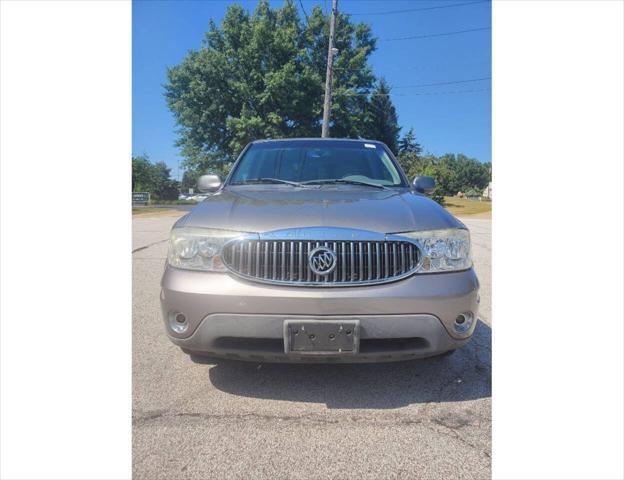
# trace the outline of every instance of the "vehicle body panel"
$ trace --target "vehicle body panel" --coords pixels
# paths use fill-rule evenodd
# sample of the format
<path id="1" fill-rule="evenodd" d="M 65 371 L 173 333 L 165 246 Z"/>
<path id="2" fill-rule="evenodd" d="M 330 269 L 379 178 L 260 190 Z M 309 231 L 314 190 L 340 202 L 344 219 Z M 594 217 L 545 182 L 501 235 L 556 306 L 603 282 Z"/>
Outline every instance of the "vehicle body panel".
<path id="1" fill-rule="evenodd" d="M 191 353 L 259 361 L 314 361 L 343 362 L 396 360 L 434 355 L 459 347 L 470 339 L 477 322 L 479 284 L 473 268 L 460 271 L 409 275 L 383 284 L 334 287 L 268 284 L 242 277 L 230 271 L 223 273 L 185 270 L 166 265 L 162 281 L 161 305 L 168 336 L 172 342 Z M 352 228 L 362 235 L 386 236 L 402 232 L 447 229 L 467 229 L 464 225 L 438 204 L 408 186 L 405 175 L 397 165 L 404 185 L 384 189 L 353 185 L 331 184 L 298 186 L 279 184 L 228 185 L 230 175 L 221 188 L 176 222 L 175 227 L 192 227 L 217 229 L 255 234 L 259 238 L 277 238 L 295 230 L 303 233 L 318 232 L 336 237 Z M 300 355 L 284 351 L 284 322 L 309 320 L 358 322 L 361 352 L 347 355 Z M 175 332 L 170 325 L 170 315 L 183 311 L 189 325 L 184 333 Z M 453 328 L 456 318 L 465 312 L 473 314 L 474 320 L 467 331 L 460 333 Z M 321 139 L 283 140 L 285 145 L 300 142 L 325 142 Z M 373 142 L 379 148 L 385 148 L 392 160 L 397 161 L 382 143 Z M 342 140 L 342 142 L 365 142 L 361 140 Z M 248 146 L 239 157 L 235 169 Z"/>
<path id="2" fill-rule="evenodd" d="M 450 228 L 464 228 L 463 224 L 432 200 L 407 189 L 387 190 L 364 189 L 359 187 L 326 185 L 303 188 L 296 188 L 286 185 L 252 185 L 248 186 L 232 186 L 208 197 L 186 216 L 183 225 L 189 226 L 218 228 L 246 232 L 262 232 L 295 227 L 346 227 L 387 233 Z"/>

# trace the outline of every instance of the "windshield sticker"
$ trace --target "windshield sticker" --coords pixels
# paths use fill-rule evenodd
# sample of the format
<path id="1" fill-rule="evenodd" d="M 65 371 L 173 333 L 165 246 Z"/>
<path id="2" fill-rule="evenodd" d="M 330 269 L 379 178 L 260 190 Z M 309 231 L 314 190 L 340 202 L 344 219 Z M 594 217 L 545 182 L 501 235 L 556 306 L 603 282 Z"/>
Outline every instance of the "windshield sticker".
<path id="1" fill-rule="evenodd" d="M 363 145 L 367 148 L 377 149 L 375 148 L 377 147 L 373 144 L 366 143 Z"/>

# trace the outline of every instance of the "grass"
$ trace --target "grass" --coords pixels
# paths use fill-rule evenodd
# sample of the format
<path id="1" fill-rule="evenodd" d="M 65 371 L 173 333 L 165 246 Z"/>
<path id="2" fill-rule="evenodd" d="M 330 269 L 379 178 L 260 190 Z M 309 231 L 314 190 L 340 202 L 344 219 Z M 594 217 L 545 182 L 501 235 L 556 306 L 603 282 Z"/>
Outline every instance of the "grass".
<path id="1" fill-rule="evenodd" d="M 194 201 L 184 200 L 153 200 L 153 202 L 152 203 L 160 205 L 195 205 L 198 203 Z"/>
<path id="2" fill-rule="evenodd" d="M 132 207 L 132 213 L 133 215 L 142 214 L 165 213 L 173 212 L 176 210 L 172 209 L 165 208 L 147 207 Z"/>
<path id="3" fill-rule="evenodd" d="M 492 201 L 474 201 L 463 198 L 453 197 L 445 197 L 445 208 L 451 213 L 456 216 L 473 215 L 487 216 L 491 214 L 492 206 Z"/>
<path id="4" fill-rule="evenodd" d="M 457 216 L 476 215 L 488 217 L 491 213 L 492 205 L 492 201 L 474 201 L 456 197 L 445 197 L 445 208 L 452 214 Z M 140 206 L 132 208 L 132 215 L 162 213 L 169 213 L 175 211 L 175 209 L 150 207 L 149 206 L 145 207 Z M 195 204 L 193 201 L 189 203 Z"/>

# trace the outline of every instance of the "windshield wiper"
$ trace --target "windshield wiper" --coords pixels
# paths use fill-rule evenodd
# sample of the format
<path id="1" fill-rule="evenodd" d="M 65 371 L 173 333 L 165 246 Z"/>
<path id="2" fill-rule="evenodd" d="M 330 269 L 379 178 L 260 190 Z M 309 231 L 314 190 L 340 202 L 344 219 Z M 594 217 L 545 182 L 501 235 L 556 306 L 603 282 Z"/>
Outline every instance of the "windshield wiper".
<path id="1" fill-rule="evenodd" d="M 345 179 L 321 179 L 319 180 L 313 180 L 302 182 L 302 185 L 317 184 L 342 184 L 359 185 L 373 187 L 388 190 L 389 188 L 383 185 L 379 184 L 366 182 L 362 181 Z"/>
<path id="2" fill-rule="evenodd" d="M 233 183 L 236 185 L 262 183 L 267 183 L 286 184 L 299 187 L 303 187 L 304 185 L 302 183 L 291 181 L 274 178 L 264 177 L 262 178 L 248 179 L 244 181 Z"/>

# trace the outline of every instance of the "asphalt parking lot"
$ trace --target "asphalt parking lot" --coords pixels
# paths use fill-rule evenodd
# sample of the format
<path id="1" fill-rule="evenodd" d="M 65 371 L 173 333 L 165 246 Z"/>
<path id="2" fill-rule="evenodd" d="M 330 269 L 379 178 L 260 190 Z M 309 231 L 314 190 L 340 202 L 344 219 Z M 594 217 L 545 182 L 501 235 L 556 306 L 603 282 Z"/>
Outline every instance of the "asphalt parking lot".
<path id="1" fill-rule="evenodd" d="M 361 365 L 294 365 L 233 362 L 196 363 L 167 340 L 159 309 L 159 283 L 166 255 L 169 228 L 184 212 L 163 213 L 133 218 L 133 476 L 148 479 L 273 478 L 305 479 L 336 478 L 381 479 L 399 478 L 448 479 L 480 479 L 491 478 L 491 278 L 490 274 L 491 220 L 462 218 L 471 231 L 474 263 L 481 283 L 481 310 L 473 341 L 450 356 L 397 363 Z"/>

